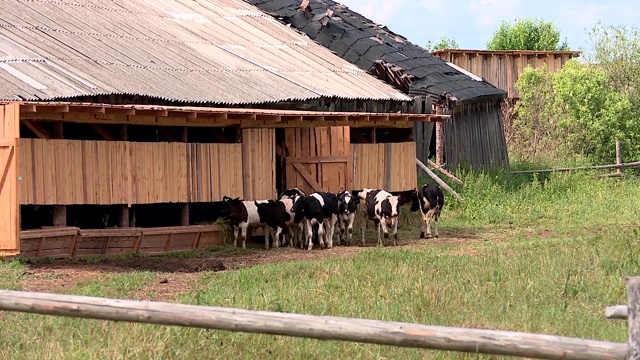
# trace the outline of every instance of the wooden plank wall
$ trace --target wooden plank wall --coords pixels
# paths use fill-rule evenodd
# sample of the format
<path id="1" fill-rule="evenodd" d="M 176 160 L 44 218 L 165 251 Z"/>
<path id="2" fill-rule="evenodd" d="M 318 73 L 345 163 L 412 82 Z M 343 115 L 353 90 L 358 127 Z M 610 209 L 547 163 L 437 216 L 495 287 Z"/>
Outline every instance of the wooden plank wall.
<path id="1" fill-rule="evenodd" d="M 243 160 L 241 144 L 221 144 L 193 143 L 187 144 L 188 194 L 189 202 L 206 202 L 222 200 L 223 196 L 240 197 L 244 197 L 243 184 L 242 162 Z"/>
<path id="2" fill-rule="evenodd" d="M 444 51 L 437 55 L 446 61 L 450 62 L 478 76 L 482 77 L 487 81 L 495 86 L 508 92 L 508 98 L 519 98 L 519 94 L 515 86 L 515 84 L 524 69 L 529 65 L 537 69 L 546 63 L 548 71 L 554 72 L 562 68 L 570 59 L 572 55 L 568 53 L 540 52 L 532 53 L 470 52 L 450 52 Z"/>
<path id="3" fill-rule="evenodd" d="M 353 154 L 353 189 L 372 188 L 382 188 L 388 191 L 401 191 L 414 189 L 417 185 L 416 152 L 416 142 L 403 142 L 401 143 L 363 144 L 352 144 Z"/>
<path id="4" fill-rule="evenodd" d="M 48 140 L 19 138 L 19 175 L 23 178 L 20 187 L 20 204 L 57 204 L 61 205 L 82 204 L 134 204 L 174 202 L 218 201 L 225 195 L 242 197 L 241 144 L 210 144 L 154 143 L 109 141 Z"/>
<path id="5" fill-rule="evenodd" d="M 17 168 L 19 128 L 19 104 L 9 104 L 5 105 L 0 105 L 0 253 L 6 255 L 11 255 L 19 253 L 19 238 L 20 224 L 19 201 L 19 184 L 17 178 Z"/>
<path id="6" fill-rule="evenodd" d="M 275 199 L 277 195 L 276 192 L 276 178 L 275 171 L 276 167 L 275 144 L 275 129 L 263 128 L 242 129 L 242 156 L 244 160 L 242 164 L 237 164 L 238 168 L 242 168 L 244 173 L 244 179 L 243 184 L 245 197 L 248 199 Z"/>
<path id="7" fill-rule="evenodd" d="M 454 170 L 460 165 L 469 166 L 476 169 L 481 167 L 498 166 L 509 168 L 509 163 L 507 149 L 502 122 L 502 116 L 499 99 L 490 102 L 475 103 L 458 106 L 453 110 L 451 121 L 444 123 L 445 143 L 445 161 L 447 169 Z"/>
<path id="8" fill-rule="evenodd" d="M 308 193 L 315 191 L 308 180 L 295 168 L 299 166 L 308 173 L 310 178 L 320 186 L 322 190 L 336 192 L 351 188 L 352 180 L 352 163 L 350 143 L 350 128 L 346 126 L 338 126 L 334 127 L 296 128 L 285 128 L 286 168 L 286 184 L 287 188 L 297 187 Z M 296 162 L 301 159 L 304 162 Z"/>

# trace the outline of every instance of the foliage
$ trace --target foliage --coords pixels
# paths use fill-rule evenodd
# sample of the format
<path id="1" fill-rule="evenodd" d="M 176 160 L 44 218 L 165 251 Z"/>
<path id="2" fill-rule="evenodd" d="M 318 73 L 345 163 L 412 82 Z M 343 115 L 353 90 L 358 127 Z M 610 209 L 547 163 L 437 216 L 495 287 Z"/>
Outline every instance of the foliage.
<path id="1" fill-rule="evenodd" d="M 552 22 L 547 22 L 541 19 L 531 18 L 522 18 L 515 20 L 513 24 L 503 21 L 492 37 L 487 43 L 487 50 L 535 50 L 539 51 L 552 50 L 569 50 L 566 38 L 562 44 L 560 44 L 560 31 L 556 28 Z"/>
<path id="2" fill-rule="evenodd" d="M 457 49 L 459 48 L 459 44 L 457 42 L 454 38 L 450 38 L 450 39 L 444 36 L 443 36 L 438 43 L 432 42 L 430 39 L 427 43 L 425 49 L 430 52 L 438 50 L 449 49 Z"/>
<path id="3" fill-rule="evenodd" d="M 569 154 L 585 156 L 595 162 L 611 162 L 615 160 L 615 140 L 621 139 L 625 159 L 640 160 L 640 123 L 636 120 L 640 115 L 640 84 L 640 34 L 637 30 L 629 31 L 622 27 L 603 27 L 597 24 L 591 32 L 595 46 L 591 56 L 596 62 L 584 63 L 572 58 L 561 70 L 550 74 L 544 66 L 535 70 L 528 66 L 515 84 L 522 98 L 515 107 L 514 135 L 509 147 L 521 154 L 557 157 Z"/>
<path id="4" fill-rule="evenodd" d="M 187 291 L 169 300 L 173 302 L 322 315 L 332 315 L 413 322 L 427 324 L 485 328 L 554 334 L 610 341 L 626 342 L 627 322 L 607 320 L 603 315 L 604 306 L 627 302 L 623 277 L 639 273 L 640 241 L 636 231 L 640 207 L 638 198 L 630 195 L 640 192 L 640 183 L 632 179 L 594 179 L 587 174 L 557 173 L 543 176 L 515 175 L 496 170 L 483 173 L 465 172 L 458 174 L 466 185 L 458 190 L 466 201 L 459 204 L 448 195 L 441 222 L 441 239 L 422 240 L 415 246 L 371 248 L 343 256 L 329 255 L 343 250 L 312 250 L 325 253 L 316 260 L 263 265 L 231 271 L 195 273 Z M 13 359 L 185 359 L 211 357 L 230 359 L 263 358 L 351 358 L 374 359 L 388 358 L 423 359 L 502 358 L 354 343 L 165 326 L 93 320 L 4 312 L 2 318 L 0 358 Z M 67 293 L 140 299 L 145 288 L 157 285 L 158 278 L 146 271 L 119 274 L 105 273 L 90 279 L 65 278 Z M 0 287 L 16 288 L 32 279 L 24 264 L 0 263 Z M 417 237 L 418 228 L 401 219 L 401 240 Z M 514 168 L 535 166 L 531 164 L 513 164 Z M 170 274 L 171 283 L 179 281 L 176 274 Z M 367 240 L 373 242 L 372 231 Z"/>

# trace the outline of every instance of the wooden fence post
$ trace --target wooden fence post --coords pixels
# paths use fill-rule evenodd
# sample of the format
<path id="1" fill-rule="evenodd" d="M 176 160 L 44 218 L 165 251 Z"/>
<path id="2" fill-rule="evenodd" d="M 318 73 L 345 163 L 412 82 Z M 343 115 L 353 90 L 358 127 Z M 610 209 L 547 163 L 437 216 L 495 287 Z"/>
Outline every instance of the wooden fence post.
<path id="1" fill-rule="evenodd" d="M 628 347 L 627 360 L 640 360 L 640 277 L 627 277 L 625 280 L 628 298 Z"/>
<path id="2" fill-rule="evenodd" d="M 621 142 L 620 140 L 616 140 L 616 164 L 621 166 L 617 168 L 617 172 L 618 176 L 622 176 L 623 172 L 622 163 L 622 153 Z"/>

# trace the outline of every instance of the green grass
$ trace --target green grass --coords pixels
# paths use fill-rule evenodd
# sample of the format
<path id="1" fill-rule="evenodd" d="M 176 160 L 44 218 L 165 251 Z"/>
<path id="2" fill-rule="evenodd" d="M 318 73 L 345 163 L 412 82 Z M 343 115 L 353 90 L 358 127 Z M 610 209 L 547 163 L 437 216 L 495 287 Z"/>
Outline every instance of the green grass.
<path id="1" fill-rule="evenodd" d="M 559 173 L 542 176 L 515 176 L 495 171 L 482 174 L 467 172 L 460 175 L 466 183 L 465 187 L 454 186 L 466 200 L 460 204 L 448 195 L 441 222 L 441 245 L 425 246 L 429 239 L 416 246 L 369 248 L 348 257 L 264 265 L 223 273 L 201 272 L 191 289 L 174 300 L 183 303 L 323 315 L 333 315 L 440 325 L 487 328 L 553 334 L 622 342 L 627 341 L 626 321 L 604 319 L 604 306 L 627 303 L 623 277 L 640 274 L 640 223 L 640 181 L 634 178 L 596 179 L 590 173 Z M 161 326 L 120 323 L 13 313 L 3 313 L 2 318 L 0 359 L 183 359 L 196 358 L 245 359 L 249 358 L 410 359 L 480 358 L 463 354 L 350 343 Z M 99 296 L 129 297 L 154 280 L 151 271 L 110 275 L 78 283 L 71 293 Z M 0 265 L 0 287 L 19 289 L 22 274 L 28 270 L 28 264 L 12 262 Z M 412 218 L 403 221 L 400 236 L 415 238 L 419 232 L 417 215 L 403 212 Z M 446 237 L 468 237 L 468 243 L 444 243 Z M 375 241 L 372 228 L 367 235 L 369 244 Z M 360 240 L 357 226 L 355 239 Z"/>

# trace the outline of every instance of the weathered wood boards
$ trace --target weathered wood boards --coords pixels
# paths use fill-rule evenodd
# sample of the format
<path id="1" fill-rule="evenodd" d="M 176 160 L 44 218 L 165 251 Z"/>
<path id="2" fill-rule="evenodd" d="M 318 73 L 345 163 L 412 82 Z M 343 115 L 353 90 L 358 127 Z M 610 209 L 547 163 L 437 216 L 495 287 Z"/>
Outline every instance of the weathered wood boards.
<path id="1" fill-rule="evenodd" d="M 354 189 L 370 188 L 383 188 L 388 191 L 400 191 L 411 190 L 417 187 L 416 154 L 416 146 L 415 142 L 404 142 L 400 143 L 364 144 L 352 144 L 353 156 L 354 179 L 353 186 Z"/>
<path id="2" fill-rule="evenodd" d="M 285 129 L 286 188 L 297 187 L 308 193 L 316 191 L 326 191 L 339 192 L 346 189 L 351 189 L 352 179 L 353 174 L 351 165 L 350 130 L 348 126 L 332 127 L 298 128 Z"/>
<path id="3" fill-rule="evenodd" d="M 11 255 L 19 252 L 18 234 L 20 229 L 19 212 L 18 181 L 17 174 L 19 143 L 18 144 L 19 132 L 19 105 L 15 104 L 9 104 L 7 105 L 0 105 L 0 254 Z"/>
<path id="4" fill-rule="evenodd" d="M 126 253 L 134 253 L 142 255 L 151 255 L 199 249 L 222 245 L 225 243 L 223 229 L 216 225 L 193 225 L 189 226 L 146 228 L 80 229 L 76 227 L 54 227 L 32 230 L 25 230 L 20 232 L 20 258 L 42 258 L 47 257 L 54 258 L 102 256 Z"/>
<path id="5" fill-rule="evenodd" d="M 242 185 L 242 144 L 222 144 L 148 143 L 140 142 L 19 139 L 19 175 L 22 179 L 20 186 L 20 204 L 139 204 L 150 203 L 219 201 L 224 196 L 244 196 Z"/>

